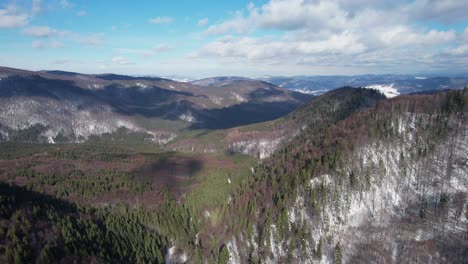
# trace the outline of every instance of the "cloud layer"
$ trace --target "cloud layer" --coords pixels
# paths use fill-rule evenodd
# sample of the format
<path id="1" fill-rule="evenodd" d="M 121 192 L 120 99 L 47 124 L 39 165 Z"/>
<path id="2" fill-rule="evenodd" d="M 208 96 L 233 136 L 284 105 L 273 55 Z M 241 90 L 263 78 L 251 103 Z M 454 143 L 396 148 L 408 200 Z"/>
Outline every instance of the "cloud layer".
<path id="1" fill-rule="evenodd" d="M 8 29 L 22 27 L 28 24 L 29 18 L 28 14 L 23 12 L 18 11 L 14 5 L 10 5 L 3 9 L 0 9 L 0 28 L 4 28 Z"/>
<path id="2" fill-rule="evenodd" d="M 232 17 L 208 27 L 204 34 L 219 37 L 197 51 L 191 55 L 196 58 L 216 58 L 223 61 L 272 65 L 281 65 L 285 67 L 289 65 L 301 65 L 304 69 L 308 66 L 325 66 L 362 67 L 372 71 L 376 68 L 383 69 L 393 69 L 397 65 L 416 70 L 427 69 L 428 65 L 435 68 L 453 65 L 466 65 L 467 57 L 466 35 L 468 31 L 458 32 L 450 28 L 450 23 L 464 22 L 468 17 L 468 5 L 468 1 L 438 1 L 418 0 L 409 3 L 396 1 L 386 3 L 363 0 L 342 0 L 320 1 L 296 0 L 272 0 L 262 6 L 248 5 L 245 9 L 234 12 Z M 430 23 L 442 26 L 432 28 L 424 26 Z"/>
<path id="3" fill-rule="evenodd" d="M 160 24 L 169 23 L 173 22 L 174 19 L 171 17 L 164 16 L 162 17 L 157 17 L 149 19 L 149 22 L 153 24 Z"/>

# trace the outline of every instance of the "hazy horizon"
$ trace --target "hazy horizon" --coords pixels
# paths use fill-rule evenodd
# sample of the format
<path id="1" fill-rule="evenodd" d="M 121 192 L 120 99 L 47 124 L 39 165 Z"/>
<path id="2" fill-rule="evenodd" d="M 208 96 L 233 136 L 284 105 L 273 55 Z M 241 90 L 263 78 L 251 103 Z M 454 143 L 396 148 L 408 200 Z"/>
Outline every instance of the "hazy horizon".
<path id="1" fill-rule="evenodd" d="M 32 69 L 12 67 L 7 65 L 0 65 L 2 67 L 37 72 L 43 72 L 60 71 L 81 74 L 97 75 L 114 74 L 125 75 L 137 77 L 154 77 L 167 78 L 171 79 L 171 77 L 175 79 L 186 78 L 193 80 L 222 77 L 238 77 L 254 79 L 258 79 L 270 77 L 280 78 L 282 77 L 286 78 L 301 77 L 340 77 L 375 76 L 382 76 L 389 75 L 393 76 L 424 77 L 467 77 L 468 73 L 463 72 L 457 73 L 412 73 L 414 74 L 406 73 L 372 73 L 350 74 L 349 75 L 343 74 L 309 74 L 273 75 L 269 74 L 259 75 L 233 75 L 228 73 L 224 75 L 201 75 L 201 76 L 186 74 L 188 75 L 174 73 L 164 74 L 142 74 L 127 72 L 107 72 L 105 71 L 99 72 L 88 71 L 90 72 L 83 71 L 65 70 L 56 68 L 48 69 Z"/>

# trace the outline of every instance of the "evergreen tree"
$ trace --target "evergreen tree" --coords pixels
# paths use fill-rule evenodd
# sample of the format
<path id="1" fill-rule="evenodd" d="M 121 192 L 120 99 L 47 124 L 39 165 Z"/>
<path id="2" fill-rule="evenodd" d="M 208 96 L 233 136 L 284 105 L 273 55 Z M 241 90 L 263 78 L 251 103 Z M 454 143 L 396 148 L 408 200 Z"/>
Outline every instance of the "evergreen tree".
<path id="1" fill-rule="evenodd" d="M 320 260 L 322 259 L 323 251 L 323 241 L 321 237 L 317 246 L 317 250 L 316 252 L 317 256 Z"/>
<path id="2" fill-rule="evenodd" d="M 226 246 L 224 244 L 220 251 L 218 263 L 221 264 L 227 264 L 229 260 L 229 257 L 230 259 L 229 253 Z"/>
<path id="3" fill-rule="evenodd" d="M 341 264 L 342 262 L 342 258 L 343 258 L 342 254 L 342 250 L 339 242 L 338 242 L 335 248 L 334 257 L 334 263 L 337 264 Z"/>

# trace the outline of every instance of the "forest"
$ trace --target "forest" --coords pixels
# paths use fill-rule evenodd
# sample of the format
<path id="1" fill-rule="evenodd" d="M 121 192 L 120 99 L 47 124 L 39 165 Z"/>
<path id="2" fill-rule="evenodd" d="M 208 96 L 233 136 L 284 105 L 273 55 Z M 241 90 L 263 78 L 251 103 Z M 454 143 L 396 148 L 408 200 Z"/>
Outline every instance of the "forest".
<path id="1" fill-rule="evenodd" d="M 335 263 L 350 262 L 368 262 L 370 257 L 361 253 L 368 246 L 381 243 L 381 248 L 372 248 L 372 257 L 385 263 L 392 252 L 383 251 L 387 244 L 382 241 L 357 241 L 353 243 L 337 234 L 336 229 L 352 220 L 351 211 L 356 202 L 366 203 L 382 194 L 374 191 L 389 181 L 397 181 L 398 187 L 416 195 L 407 197 L 409 204 L 399 203 L 396 209 L 372 209 L 372 221 L 387 218 L 409 232 L 419 229 L 432 233 L 425 245 L 406 239 L 406 249 L 440 252 L 437 261 L 461 263 L 468 257 L 466 231 L 453 232 L 467 221 L 466 192 L 448 188 L 451 177 L 466 182 L 466 163 L 458 149 L 466 146 L 467 129 L 465 116 L 468 111 L 468 89 L 427 94 L 406 95 L 387 100 L 374 90 L 345 87 L 316 98 L 281 120 L 294 120 L 307 126 L 302 132 L 265 160 L 229 152 L 220 154 L 177 152 L 149 144 L 138 135 L 122 133 L 131 140 L 114 140 L 119 134 L 90 139 L 84 143 L 39 144 L 27 142 L 39 127 L 18 133 L 26 142 L 1 143 L 0 166 L 0 263 L 21 263 L 87 262 L 96 263 L 227 263 L 235 260 L 244 263 L 262 263 L 270 260 L 300 262 L 305 259 L 319 261 L 324 258 Z M 435 157 L 443 164 L 443 175 L 435 175 L 441 171 L 428 165 Z M 422 253 L 400 261 L 426 261 Z M 432 230 L 427 226 L 438 224 L 444 227 L 444 231 Z M 373 230 L 374 225 L 359 224 L 358 228 Z M 375 234 L 396 231 L 387 226 Z M 376 149 L 382 151 L 374 155 L 365 154 Z M 398 162 L 394 169 L 389 162 L 394 159 Z M 443 191 L 432 192 L 437 184 Z M 369 234 L 373 231 L 355 231 L 360 234 Z M 405 211 L 397 216 L 393 211 Z"/>

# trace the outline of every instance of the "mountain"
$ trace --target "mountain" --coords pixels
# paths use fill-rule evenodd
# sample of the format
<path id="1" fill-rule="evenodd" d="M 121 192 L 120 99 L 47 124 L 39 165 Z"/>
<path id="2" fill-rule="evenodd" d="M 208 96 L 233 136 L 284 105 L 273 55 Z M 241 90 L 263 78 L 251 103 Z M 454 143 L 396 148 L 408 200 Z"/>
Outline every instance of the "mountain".
<path id="1" fill-rule="evenodd" d="M 262 160 L 231 154 L 192 154 L 162 151 L 152 145 L 133 141 L 46 145 L 3 144 L 0 156 L 0 180 L 1 262 L 111 262 L 222 263 L 383 263 L 387 262 L 404 263 L 465 263 L 468 258 L 466 235 L 468 179 L 468 146 L 467 137 L 468 89 L 401 96 L 387 100 L 378 91 L 345 87 L 318 97 L 286 116 L 270 122 L 279 127 L 296 123 L 305 125 L 297 134 Z"/>
<path id="2" fill-rule="evenodd" d="M 388 98 L 375 89 L 344 87 L 310 98 L 259 80 L 222 80 L 209 86 L 181 83 L 157 77 L 142 78 L 122 75 L 86 75 L 68 72 L 33 72 L 4 68 L 0 80 L 1 133 L 0 152 L 0 263 L 340 263 L 468 263 L 466 231 L 468 223 L 468 123 L 468 89 L 427 91 Z M 267 120 L 262 111 L 272 103 L 285 113 Z M 292 111 L 279 107 L 292 102 L 298 103 Z M 149 135 L 161 144 L 149 143 Z M 216 104 L 213 94 L 223 99 Z M 47 144 L 49 134 L 55 144 Z M 232 92 L 247 100 L 242 102 Z M 52 132 L 60 129 L 56 137 Z"/>
<path id="3" fill-rule="evenodd" d="M 387 74 L 385 75 L 367 75 L 345 76 L 307 76 L 277 77 L 273 76 L 261 77 L 259 79 L 266 81 L 291 90 L 309 94 L 313 94 L 317 95 L 322 94 L 329 90 L 344 86 L 365 87 L 382 91 L 388 97 L 393 97 L 402 94 L 406 94 L 431 90 L 461 89 L 468 85 L 468 77 L 451 77 L 400 75 L 395 75 Z"/>
<path id="4" fill-rule="evenodd" d="M 213 237 L 226 237 L 225 244 L 234 262 L 303 263 L 307 262 L 384 263 L 434 262 L 461 263 L 468 261 L 467 244 L 465 237 L 467 218 L 465 210 L 468 179 L 467 152 L 468 144 L 467 137 L 468 89 L 433 94 L 404 96 L 379 102 L 376 106 L 364 111 L 357 112 L 335 123 L 331 122 L 322 126 L 311 126 L 293 140 L 254 169 L 251 181 L 238 192 L 226 210 L 224 226 L 230 227 Z"/>
<path id="5" fill-rule="evenodd" d="M 60 139 L 66 141 L 84 141 L 92 135 L 115 132 L 119 127 L 125 127 L 131 131 L 147 133 L 152 141 L 165 142 L 175 137 L 183 128 L 225 128 L 274 119 L 291 112 L 310 98 L 267 83 L 252 80 L 228 85 L 220 89 L 179 82 L 157 77 L 139 77 L 111 74 L 91 75 L 59 71 L 46 71 L 34 72 L 8 68 L 0 68 L 0 139 L 7 140 L 14 138 L 20 140 L 25 133 L 29 142 L 33 139 L 50 142 L 54 142 Z"/>

